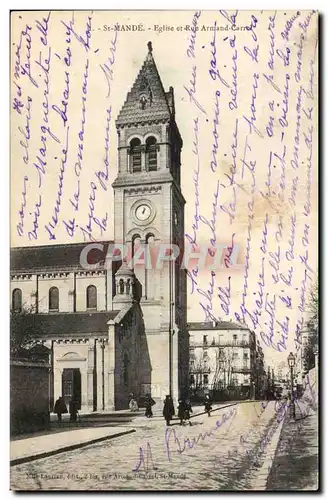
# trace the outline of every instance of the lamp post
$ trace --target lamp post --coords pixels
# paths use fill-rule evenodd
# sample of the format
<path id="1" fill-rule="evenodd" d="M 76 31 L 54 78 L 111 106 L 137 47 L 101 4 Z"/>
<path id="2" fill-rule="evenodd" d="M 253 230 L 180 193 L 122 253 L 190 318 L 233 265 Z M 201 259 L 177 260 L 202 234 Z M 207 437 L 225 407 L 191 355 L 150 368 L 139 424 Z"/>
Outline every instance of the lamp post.
<path id="1" fill-rule="evenodd" d="M 294 357 L 293 353 L 290 353 L 287 359 L 288 361 L 288 365 L 290 369 L 291 389 L 291 402 L 290 413 L 292 418 L 295 419 L 295 410 L 294 393 L 293 388 L 294 384 L 293 375 L 293 369 L 295 365 L 295 355 Z"/>

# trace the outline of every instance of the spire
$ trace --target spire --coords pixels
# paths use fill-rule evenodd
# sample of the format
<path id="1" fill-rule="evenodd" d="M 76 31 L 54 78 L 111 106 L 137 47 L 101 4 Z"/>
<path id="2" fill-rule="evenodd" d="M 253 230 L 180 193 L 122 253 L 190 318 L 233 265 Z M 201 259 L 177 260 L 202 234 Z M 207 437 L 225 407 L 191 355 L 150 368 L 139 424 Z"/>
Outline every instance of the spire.
<path id="1" fill-rule="evenodd" d="M 172 104 L 173 99 L 171 90 L 166 94 L 153 57 L 153 51 L 152 42 L 147 42 L 148 52 L 144 62 L 134 83 L 118 116 L 116 123 L 116 127 L 146 122 L 169 120 L 174 116 L 174 112 Z"/>

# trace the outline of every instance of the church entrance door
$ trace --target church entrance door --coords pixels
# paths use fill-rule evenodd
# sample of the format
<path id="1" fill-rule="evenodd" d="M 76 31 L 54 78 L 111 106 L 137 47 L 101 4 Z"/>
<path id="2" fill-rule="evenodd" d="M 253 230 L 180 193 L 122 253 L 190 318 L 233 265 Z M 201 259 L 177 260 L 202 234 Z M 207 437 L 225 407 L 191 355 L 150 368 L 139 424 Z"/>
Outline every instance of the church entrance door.
<path id="1" fill-rule="evenodd" d="M 62 376 L 62 392 L 67 408 L 69 408 L 69 404 L 72 398 L 76 399 L 78 403 L 78 409 L 81 409 L 81 374 L 80 369 L 75 369 L 68 368 L 70 369 L 64 368 Z"/>

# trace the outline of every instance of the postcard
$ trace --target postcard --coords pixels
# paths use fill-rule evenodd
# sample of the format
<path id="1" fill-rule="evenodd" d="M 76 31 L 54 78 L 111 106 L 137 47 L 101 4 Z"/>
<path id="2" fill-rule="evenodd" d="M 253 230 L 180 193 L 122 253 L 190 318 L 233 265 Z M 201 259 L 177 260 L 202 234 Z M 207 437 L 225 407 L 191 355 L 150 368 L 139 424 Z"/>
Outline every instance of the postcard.
<path id="1" fill-rule="evenodd" d="M 318 491 L 319 484 L 318 197 L 318 70 L 319 14 L 316 10 L 55 11 L 16 11 L 11 12 L 10 62 L 11 190 L 10 456 L 11 489 L 21 491 L 169 491 Z"/>

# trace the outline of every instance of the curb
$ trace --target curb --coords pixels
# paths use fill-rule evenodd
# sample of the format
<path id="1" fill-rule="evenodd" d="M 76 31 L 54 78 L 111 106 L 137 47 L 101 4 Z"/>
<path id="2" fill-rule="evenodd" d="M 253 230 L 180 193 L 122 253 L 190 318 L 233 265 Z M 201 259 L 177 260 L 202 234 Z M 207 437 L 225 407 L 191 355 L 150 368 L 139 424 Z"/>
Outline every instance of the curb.
<path id="1" fill-rule="evenodd" d="M 228 407 L 235 406 L 239 404 L 240 404 L 240 402 L 236 402 L 234 403 L 229 404 L 222 406 L 221 406 L 217 408 L 212 409 L 211 412 L 212 413 Z M 201 411 L 203 412 L 196 413 L 191 415 L 190 418 L 190 419 L 201 415 L 207 415 L 207 412 L 205 411 Z"/>
<path id="2" fill-rule="evenodd" d="M 224 405 L 217 408 L 212 409 L 211 412 L 212 413 L 228 407 L 235 406 L 241 404 L 252 403 L 256 402 L 260 402 L 263 400 L 243 400 L 239 401 Z M 203 415 L 207 415 L 207 412 L 204 411 L 191 415 L 190 419 L 191 418 L 193 418 L 197 416 Z"/>
<path id="3" fill-rule="evenodd" d="M 282 430 L 284 425 L 286 421 L 286 414 L 280 423 L 274 433 L 265 451 L 263 456 L 264 460 L 262 466 L 257 472 L 252 485 L 252 490 L 259 491 L 266 491 L 270 474 L 277 452 L 280 441 Z"/>
<path id="4" fill-rule="evenodd" d="M 35 455 L 26 456 L 10 460 L 10 466 L 13 466 L 37 460 L 58 454 L 65 452 L 74 450 L 89 445 L 112 439 L 118 437 L 128 434 L 136 432 L 135 428 L 107 436 L 104 436 L 96 438 L 83 442 L 65 446 L 61 448 L 45 452 L 39 453 Z"/>

